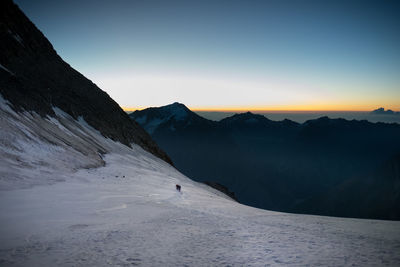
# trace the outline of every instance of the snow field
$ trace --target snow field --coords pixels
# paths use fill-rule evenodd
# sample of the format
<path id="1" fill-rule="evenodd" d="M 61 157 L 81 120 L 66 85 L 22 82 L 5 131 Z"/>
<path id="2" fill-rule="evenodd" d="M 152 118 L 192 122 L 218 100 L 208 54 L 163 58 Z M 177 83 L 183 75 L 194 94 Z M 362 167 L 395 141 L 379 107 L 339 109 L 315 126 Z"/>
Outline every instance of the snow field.
<path id="1" fill-rule="evenodd" d="M 31 113 L 16 113 L 9 108 L 5 100 L 1 103 L 0 132 L 0 266 L 214 266 L 280 266 L 284 265 L 339 266 L 400 266 L 400 222 L 390 221 L 352 219 L 280 213 L 257 209 L 236 203 L 218 191 L 188 179 L 171 166 L 135 145 L 131 149 L 103 137 L 82 120 L 76 121 L 56 108 L 56 118 L 43 118 Z M 175 183 L 182 186 L 182 193 L 175 190 Z"/>

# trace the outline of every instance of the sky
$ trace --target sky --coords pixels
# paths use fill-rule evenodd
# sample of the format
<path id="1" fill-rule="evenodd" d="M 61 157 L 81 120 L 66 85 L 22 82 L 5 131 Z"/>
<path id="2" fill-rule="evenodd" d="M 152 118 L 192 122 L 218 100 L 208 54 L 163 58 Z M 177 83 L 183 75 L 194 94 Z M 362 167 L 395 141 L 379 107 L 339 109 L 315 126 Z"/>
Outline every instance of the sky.
<path id="1" fill-rule="evenodd" d="M 300 0 L 250 1 L 223 0 L 207 1 L 141 1 L 117 0 L 112 1 L 78 0 L 14 0 L 25 13 L 46 36 L 63 59 L 109 94 L 123 109 L 135 109 L 181 102 L 193 109 L 200 110 L 370 110 L 380 107 L 400 110 L 400 15 L 400 1 L 342 1 L 338 0 L 304 1 Z"/>

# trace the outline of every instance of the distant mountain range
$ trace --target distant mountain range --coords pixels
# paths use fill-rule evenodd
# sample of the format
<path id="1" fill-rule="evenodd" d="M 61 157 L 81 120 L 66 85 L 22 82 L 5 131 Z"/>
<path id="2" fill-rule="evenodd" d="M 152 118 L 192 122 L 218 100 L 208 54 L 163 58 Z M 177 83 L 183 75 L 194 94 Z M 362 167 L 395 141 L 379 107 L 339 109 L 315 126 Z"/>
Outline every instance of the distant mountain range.
<path id="1" fill-rule="evenodd" d="M 380 115 L 400 115 L 400 112 L 396 112 L 392 110 L 388 109 L 386 110 L 382 107 L 377 109 L 376 109 L 371 112 L 371 114 Z"/>
<path id="2" fill-rule="evenodd" d="M 289 120 L 273 121 L 250 112 L 239 114 L 217 121 L 208 120 L 196 114 L 179 102 L 167 106 L 136 111 L 130 114 L 131 118 L 140 124 L 172 159 L 178 169 L 194 180 L 216 182 L 229 188 L 241 203 L 261 208 L 281 211 L 351 217 L 391 219 L 400 219 L 400 125 L 341 119 L 333 119 L 323 117 L 300 124 Z"/>

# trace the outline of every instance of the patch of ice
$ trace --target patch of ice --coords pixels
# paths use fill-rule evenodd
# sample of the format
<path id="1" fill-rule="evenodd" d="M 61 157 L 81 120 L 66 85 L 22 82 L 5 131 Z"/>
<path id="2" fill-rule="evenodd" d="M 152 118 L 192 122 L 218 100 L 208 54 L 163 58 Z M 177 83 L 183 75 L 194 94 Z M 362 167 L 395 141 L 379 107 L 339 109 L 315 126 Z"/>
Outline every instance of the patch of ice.
<path id="1" fill-rule="evenodd" d="M 16 41 L 22 45 L 23 45 L 23 41 L 22 39 L 17 33 L 13 32 L 9 29 L 8 32 Z"/>
<path id="2" fill-rule="evenodd" d="M 91 126 L 86 122 L 82 116 L 79 116 L 78 118 L 78 122 L 85 128 L 90 129 L 91 131 L 96 133 L 97 135 L 102 136 L 102 135 L 99 130 L 96 129 Z"/>
<path id="3" fill-rule="evenodd" d="M 15 116 L 18 114 L 11 108 L 12 104 L 9 101 L 5 99 L 1 93 L 0 94 L 0 108 L 1 108 L 0 110 L 3 110 L 13 116 Z"/>
<path id="4" fill-rule="evenodd" d="M 15 74 L 1 64 L 0 63 L 0 68 L 6 71 L 12 75 L 15 76 Z"/>

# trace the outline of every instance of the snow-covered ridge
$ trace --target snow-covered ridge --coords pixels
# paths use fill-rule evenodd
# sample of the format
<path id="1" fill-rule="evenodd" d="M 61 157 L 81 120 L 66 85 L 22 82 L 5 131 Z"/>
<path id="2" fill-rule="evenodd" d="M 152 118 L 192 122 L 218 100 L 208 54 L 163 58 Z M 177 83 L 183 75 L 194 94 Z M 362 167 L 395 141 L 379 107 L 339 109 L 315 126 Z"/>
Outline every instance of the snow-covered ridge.
<path id="1" fill-rule="evenodd" d="M 135 119 L 139 124 L 143 126 L 146 131 L 150 134 L 152 134 L 156 128 L 165 123 L 171 120 L 178 122 L 183 122 L 189 118 L 190 109 L 189 111 L 186 106 L 180 103 L 176 102 L 175 103 L 158 108 L 154 109 L 150 114 L 151 115 L 146 115 L 135 117 Z"/>
<path id="2" fill-rule="evenodd" d="M 373 266 L 381 265 L 394 266 L 400 265 L 400 222 L 348 219 L 278 213 L 247 207 L 232 201 L 221 193 L 207 186 L 192 181 L 165 162 L 135 145 L 131 148 L 104 137 L 81 119 L 74 120 L 58 108 L 54 108 L 56 116 L 43 118 L 34 113 L 13 111 L 5 99 L 0 99 L 0 265 L 9 266 L 180 266 L 227 266 L 305 265 L 344 266 L 352 265 Z M 182 185 L 182 192 L 175 191 L 175 184 Z"/>
<path id="3" fill-rule="evenodd" d="M 17 113 L 11 109 L 8 103 L 1 97 L 0 100 L 0 114 L 1 118 L 0 125 L 1 129 L 0 136 L 0 142 L 2 145 L 0 149 L 0 157 L 3 159 L 0 164 L 0 190 L 5 190 L 11 188 L 29 187 L 35 185 L 52 183 L 56 181 L 65 180 L 66 174 L 82 168 L 98 167 L 104 165 L 101 155 L 111 148 L 106 142 L 99 142 L 98 136 L 94 135 L 93 130 L 72 119 L 69 115 L 55 108 L 58 114 L 57 118 L 53 117 L 44 118 L 33 112 L 23 112 Z"/>
<path id="4" fill-rule="evenodd" d="M 16 112 L 11 108 L 11 104 L 0 95 L 0 159 L 0 190 L 17 189 L 31 187 L 35 185 L 52 184 L 58 181 L 65 181 L 73 173 L 81 169 L 87 169 L 101 167 L 106 164 L 103 158 L 107 153 L 130 154 L 139 156 L 144 155 L 148 158 L 166 165 L 168 164 L 149 153 L 144 151 L 138 146 L 132 143 L 131 148 L 105 137 L 97 130 L 92 127 L 81 117 L 76 120 L 57 107 L 53 107 L 55 117 L 42 117 L 34 112 Z"/>

